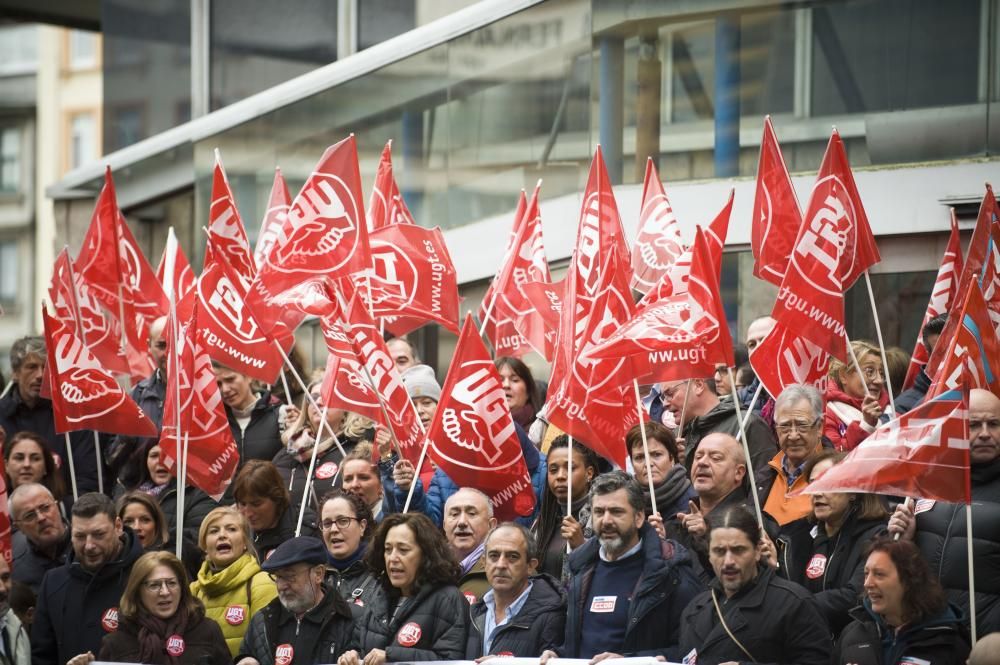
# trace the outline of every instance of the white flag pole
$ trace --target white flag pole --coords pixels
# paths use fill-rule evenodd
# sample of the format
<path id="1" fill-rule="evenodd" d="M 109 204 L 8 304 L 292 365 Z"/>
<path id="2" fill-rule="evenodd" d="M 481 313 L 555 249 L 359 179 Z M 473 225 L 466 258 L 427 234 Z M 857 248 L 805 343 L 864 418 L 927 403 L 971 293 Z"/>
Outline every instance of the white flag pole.
<path id="1" fill-rule="evenodd" d="M 75 467 L 73 459 L 72 444 L 70 438 L 69 432 L 64 433 L 67 455 L 67 460 L 69 468 L 73 496 L 75 501 L 79 498 Z"/>
<path id="2" fill-rule="evenodd" d="M 864 275 L 873 316 L 877 338 L 883 365 L 884 381 L 889 397 L 889 402 L 890 406 L 894 406 L 895 400 L 889 374 L 889 368 L 882 334 L 874 296 L 868 269 L 865 269 Z"/>
<path id="3" fill-rule="evenodd" d="M 573 497 L 572 489 L 573 473 L 573 439 L 572 435 L 567 434 L 568 441 L 568 445 L 567 449 L 568 453 L 567 461 L 568 467 L 567 476 L 567 516 L 577 518 L 573 513 L 572 509 Z M 566 543 L 566 553 L 569 554 L 571 550 L 571 546 L 568 540 Z"/>
<path id="4" fill-rule="evenodd" d="M 744 422 L 742 416 L 735 384 L 735 378 L 731 367 L 727 367 L 727 371 L 732 388 L 732 392 L 737 419 L 740 424 L 740 431 L 738 434 L 742 434 L 742 445 L 747 465 L 747 474 L 750 479 L 750 493 L 753 499 L 755 511 L 759 526 L 763 531 L 764 525 L 760 503 L 756 488 L 754 469 L 747 439 Z"/>
<path id="5" fill-rule="evenodd" d="M 645 423 L 647 415 L 643 407 L 638 384 L 637 379 L 633 377 L 633 384 L 637 405 L 639 420 L 640 432 L 642 440 L 646 470 L 652 510 L 652 514 L 658 514 L 652 474 Z"/>
<path id="6" fill-rule="evenodd" d="M 306 505 L 308 501 L 311 490 L 316 461 L 318 453 L 318 449 L 321 437 L 322 427 L 318 427 L 315 435 L 314 442 L 305 482 L 304 491 L 299 510 L 295 533 L 296 537 L 300 536 Z M 320 419 L 321 424 L 327 421 L 328 406 L 324 405 Z"/>
<path id="7" fill-rule="evenodd" d="M 974 568 L 973 535 L 972 510 L 971 497 L 970 503 L 966 505 L 967 546 L 968 566 L 969 594 L 971 636 L 972 644 L 976 644 L 977 638 L 976 613 Z"/>

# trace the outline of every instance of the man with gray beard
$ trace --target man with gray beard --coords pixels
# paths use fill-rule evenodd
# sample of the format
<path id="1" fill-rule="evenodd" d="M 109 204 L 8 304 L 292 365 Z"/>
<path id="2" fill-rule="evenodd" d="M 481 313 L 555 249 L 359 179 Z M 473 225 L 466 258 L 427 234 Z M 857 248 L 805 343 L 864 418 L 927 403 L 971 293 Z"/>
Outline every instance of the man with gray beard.
<path id="1" fill-rule="evenodd" d="M 592 664 L 608 658 L 640 656 L 665 656 L 667 660 L 677 661 L 680 617 L 687 603 L 704 589 L 695 572 L 691 555 L 684 547 L 672 540 L 662 540 L 645 519 L 643 494 L 636 480 L 622 471 L 613 471 L 597 477 L 591 485 L 590 502 L 595 536 L 572 552 L 569 562 L 571 574 L 564 644 L 542 654 L 542 663 L 553 657 L 591 659 Z"/>
<path id="2" fill-rule="evenodd" d="M 353 620 L 350 608 L 338 593 L 325 589 L 323 583 L 328 555 L 324 544 L 318 538 L 302 536 L 287 540 L 274 550 L 270 557 L 261 563 L 261 567 L 275 582 L 279 596 L 253 616 L 235 662 L 239 665 L 273 665 L 280 663 L 312 664 L 317 663 L 334 663 L 348 647 L 353 631 Z"/>

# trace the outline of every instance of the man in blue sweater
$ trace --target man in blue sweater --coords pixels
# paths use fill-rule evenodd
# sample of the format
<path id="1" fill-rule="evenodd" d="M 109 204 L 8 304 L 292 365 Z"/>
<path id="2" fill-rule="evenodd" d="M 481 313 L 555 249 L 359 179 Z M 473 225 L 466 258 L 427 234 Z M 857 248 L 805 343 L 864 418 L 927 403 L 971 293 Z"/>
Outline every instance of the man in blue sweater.
<path id="1" fill-rule="evenodd" d="M 588 658 L 595 663 L 608 658 L 661 655 L 676 661 L 680 617 L 687 604 L 703 590 L 688 551 L 674 541 L 662 540 L 645 521 L 643 494 L 635 479 L 621 471 L 612 471 L 594 479 L 590 492 L 593 528 L 596 535 L 571 553 L 569 564 L 572 575 L 569 592 L 565 639 L 559 648 L 542 653 L 542 665 L 551 657 Z"/>

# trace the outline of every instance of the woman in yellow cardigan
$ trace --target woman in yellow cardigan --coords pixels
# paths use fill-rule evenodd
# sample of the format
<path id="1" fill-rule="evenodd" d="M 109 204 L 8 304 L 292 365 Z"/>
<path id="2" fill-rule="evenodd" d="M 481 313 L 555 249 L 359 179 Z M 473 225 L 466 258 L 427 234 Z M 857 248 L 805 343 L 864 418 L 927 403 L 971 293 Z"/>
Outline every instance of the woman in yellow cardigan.
<path id="1" fill-rule="evenodd" d="M 235 508 L 227 506 L 214 509 L 203 520 L 199 532 L 199 546 L 207 555 L 195 581 L 191 583 L 191 593 L 205 604 L 207 617 L 217 622 L 221 628 L 231 653 L 235 657 L 252 616 L 277 596 L 275 584 L 260 568 L 254 551 L 247 521 Z"/>

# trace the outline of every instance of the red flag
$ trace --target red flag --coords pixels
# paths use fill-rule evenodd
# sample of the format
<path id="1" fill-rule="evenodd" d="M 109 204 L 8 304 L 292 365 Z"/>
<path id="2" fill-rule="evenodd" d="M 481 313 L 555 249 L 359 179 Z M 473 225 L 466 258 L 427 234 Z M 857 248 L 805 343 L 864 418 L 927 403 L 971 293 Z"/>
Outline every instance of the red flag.
<path id="1" fill-rule="evenodd" d="M 565 278 L 554 282 L 526 282 L 521 285 L 521 290 L 525 297 L 525 302 L 531 307 L 534 314 L 531 325 L 536 325 L 541 322 L 544 346 L 536 349 L 550 364 L 554 357 L 554 349 L 558 337 L 559 319 L 562 309 L 562 301 L 565 290 Z M 525 328 L 519 317 L 515 322 L 515 327 Z M 534 345 L 537 340 L 529 342 Z"/>
<path id="2" fill-rule="evenodd" d="M 282 312 L 271 303 L 275 297 L 308 280 L 320 277 L 335 279 L 362 272 L 371 262 L 365 216 L 361 200 L 361 183 L 357 159 L 356 143 L 353 135 L 327 150 L 290 207 L 284 224 L 266 260 L 259 268 L 247 299 L 262 328 L 270 331 Z"/>
<path id="3" fill-rule="evenodd" d="M 765 120 L 757 172 L 756 189 L 752 215 L 751 247 L 754 258 L 754 276 L 780 287 L 786 271 L 792 247 L 802 223 L 802 213 L 769 116 Z"/>
<path id="4" fill-rule="evenodd" d="M 651 304 L 639 312 L 604 341 L 586 350 L 584 354 L 594 358 L 610 358 L 639 355 L 645 355 L 651 371 L 642 377 L 642 383 L 711 376 L 718 364 L 732 365 L 734 358 L 731 338 L 719 291 L 718 275 L 714 268 L 704 235 L 698 226 L 693 247 L 693 255 L 688 294 L 670 297 Z"/>
<path id="5" fill-rule="evenodd" d="M 356 360 L 342 358 L 332 353 L 328 356 L 321 389 L 323 404 L 331 408 L 338 408 L 365 416 L 377 422 L 384 421 L 376 394 L 364 376 L 361 366 Z"/>
<path id="6" fill-rule="evenodd" d="M 459 300 L 456 271 L 439 227 L 429 229 L 411 224 L 393 224 L 371 232 L 370 243 L 373 267 L 365 279 L 351 278 L 346 287 L 356 287 L 361 295 L 370 294 L 371 302 L 366 304 L 375 315 L 402 316 L 440 324 L 458 334 Z"/>
<path id="7" fill-rule="evenodd" d="M 522 189 L 519 195 L 514 215 L 511 231 L 497 275 L 489 284 L 481 302 L 477 314 L 486 338 L 497 349 L 500 337 L 513 337 L 520 343 L 520 334 L 513 327 L 513 323 L 498 316 L 496 309 L 497 293 L 497 286 L 501 273 L 505 270 L 511 259 L 511 255 L 527 209 L 528 203 L 525 191 Z M 498 356 L 503 354 L 496 352 Z"/>
<path id="8" fill-rule="evenodd" d="M 256 265 L 249 244 L 245 228 L 239 212 L 222 163 L 219 151 L 216 149 L 208 230 L 209 239 L 234 270 L 249 282 L 256 273 Z"/>
<path id="9" fill-rule="evenodd" d="M 255 265 L 259 266 L 264 263 L 275 243 L 286 218 L 290 203 L 290 196 L 280 168 L 276 168 L 267 208 L 259 230 L 254 252 Z"/>
<path id="10" fill-rule="evenodd" d="M 923 329 L 930 320 L 949 311 L 955 300 L 959 279 L 962 272 L 962 255 L 959 230 L 954 208 L 951 212 L 951 234 L 941 262 L 924 317 L 922 321 L 905 380 L 903 386 L 904 390 L 912 387 L 920 370 L 929 361 L 929 353 L 923 343 L 922 336 Z"/>
<path id="11" fill-rule="evenodd" d="M 805 489 L 805 493 L 834 492 L 876 493 L 964 503 L 970 502 L 969 461 L 968 395 L 967 389 L 958 394 L 952 393 L 925 402 L 899 417 L 879 426 L 840 463 L 832 467 Z"/>
<path id="12" fill-rule="evenodd" d="M 497 322 L 492 328 L 494 337 L 490 338 L 497 356 L 509 356 L 522 357 L 534 349 L 544 354 L 546 346 L 544 322 L 531 306 L 522 288 L 525 283 L 530 281 L 547 282 L 551 280 L 544 249 L 538 199 L 539 187 L 536 187 L 531 199 L 515 229 L 503 264 L 496 280 L 491 285 L 489 297 L 493 298 L 493 313 L 491 320 Z"/>
<path id="13" fill-rule="evenodd" d="M 388 415 L 388 422 L 382 417 L 383 423 L 392 430 L 399 444 L 401 455 L 415 465 L 419 459 L 424 433 L 420 422 L 412 405 L 405 385 L 395 364 L 377 328 L 360 299 L 355 296 L 348 307 L 348 319 L 350 326 L 348 334 L 357 358 L 367 371 L 366 380 L 370 374 L 373 387 L 381 396 Z"/>
<path id="14" fill-rule="evenodd" d="M 196 279 L 188 259 L 170 228 L 168 235 L 168 239 L 159 263 L 156 274 L 157 279 L 161 284 L 168 299 L 172 292 L 176 300 L 179 300 L 194 287 Z"/>
<path id="15" fill-rule="evenodd" d="M 54 265 L 52 279 L 49 289 L 49 296 L 54 309 L 54 317 L 68 327 L 75 335 L 83 340 L 104 367 L 113 372 L 126 373 L 130 370 L 127 360 L 121 355 L 120 330 L 117 320 L 106 316 L 98 301 L 90 295 L 89 289 L 74 275 L 68 249 L 64 248 L 57 257 Z"/>
<path id="16" fill-rule="evenodd" d="M 633 315 L 634 305 L 628 285 L 630 275 L 629 262 L 617 207 L 599 148 L 593 160 L 581 210 L 580 223 L 576 245 L 566 278 L 566 293 L 556 348 L 546 412 L 550 422 L 622 467 L 625 463 L 624 438 L 628 428 L 638 420 L 633 389 L 618 389 L 631 378 L 644 375 L 649 370 L 642 363 L 624 359 L 598 360 L 585 357 L 584 349 L 606 339 Z"/>
<path id="17" fill-rule="evenodd" d="M 750 363 L 768 394 L 774 396 L 779 395 L 787 386 L 795 384 L 804 384 L 811 385 L 822 391 L 825 389 L 828 373 L 829 359 L 828 353 L 779 322 L 749 354 Z"/>
<path id="18" fill-rule="evenodd" d="M 647 158 L 637 236 L 633 247 L 631 260 L 632 272 L 631 287 L 645 294 L 657 285 L 666 271 L 673 265 L 685 249 L 681 235 L 679 225 L 663 187 L 652 158 Z"/>
<path id="19" fill-rule="evenodd" d="M 176 477 L 183 442 L 187 440 L 188 460 L 186 480 L 217 500 L 222 496 L 230 483 L 239 463 L 239 453 L 231 431 L 210 359 L 203 346 L 197 339 L 200 314 L 197 302 L 191 321 L 181 329 L 177 341 L 168 336 L 168 375 L 161 433 L 159 443 L 165 464 Z M 178 411 L 176 397 L 180 395 L 180 410 L 181 423 L 176 422 Z"/>
<path id="20" fill-rule="evenodd" d="M 949 321 L 955 320 L 955 327 L 942 332 L 933 355 L 942 357 L 939 369 L 932 377 L 933 382 L 928 392 L 928 398 L 946 391 L 957 389 L 964 370 L 963 365 L 968 365 L 968 381 L 971 386 L 986 389 L 1000 396 L 1000 369 L 997 365 L 1000 360 L 1000 344 L 989 317 L 987 306 L 977 283 L 970 280 L 958 316 L 949 315 Z M 966 359 L 960 363 L 959 358 Z"/>
<path id="21" fill-rule="evenodd" d="M 53 390 L 51 395 L 55 425 L 57 433 L 81 430 L 101 431 L 126 435 L 148 437 L 157 435 L 156 427 L 126 393 L 111 374 L 101 366 L 85 344 L 76 337 L 69 327 L 42 311 L 46 337 L 47 358 Z"/>
<path id="22" fill-rule="evenodd" d="M 379 164 L 377 168 L 373 190 L 369 201 L 368 212 L 368 220 L 372 231 L 396 224 L 415 224 L 411 214 L 402 198 L 396 181 L 394 177 L 391 156 L 391 148 L 392 140 L 386 143 L 382 152 Z"/>
<path id="23" fill-rule="evenodd" d="M 469 314 L 465 320 L 442 392 L 442 397 L 429 430 L 429 454 L 441 469 L 460 487 L 475 487 L 490 496 L 495 516 L 501 521 L 532 515 L 535 505 L 534 491 L 498 372 Z"/>
<path id="24" fill-rule="evenodd" d="M 283 359 L 273 342 L 262 330 L 245 303 L 247 287 L 241 276 L 229 265 L 221 251 L 214 244 L 214 239 L 210 239 L 206 253 L 205 264 L 196 288 L 200 309 L 198 340 L 209 356 L 220 364 L 269 384 L 274 382 L 281 371 Z M 294 341 L 290 336 L 279 340 L 286 349 Z"/>

